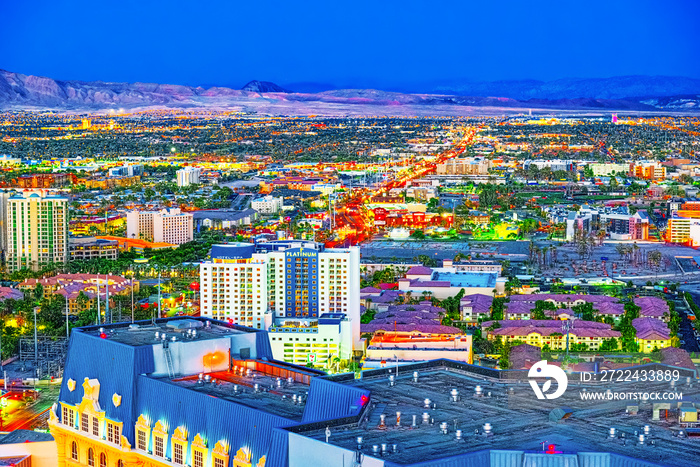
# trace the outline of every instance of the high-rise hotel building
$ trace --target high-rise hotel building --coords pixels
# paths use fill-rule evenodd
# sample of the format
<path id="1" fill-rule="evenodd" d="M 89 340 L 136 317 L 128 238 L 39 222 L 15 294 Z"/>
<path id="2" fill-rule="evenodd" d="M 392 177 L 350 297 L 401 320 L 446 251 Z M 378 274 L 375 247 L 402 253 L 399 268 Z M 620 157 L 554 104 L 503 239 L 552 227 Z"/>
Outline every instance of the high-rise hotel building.
<path id="1" fill-rule="evenodd" d="M 305 364 L 307 360 L 322 362 L 335 356 L 344 359 L 351 358 L 353 349 L 359 347 L 360 310 L 359 305 L 359 249 L 354 247 L 347 249 L 327 249 L 321 244 L 296 240 L 286 241 L 274 241 L 254 244 L 242 243 L 217 245 L 212 248 L 211 260 L 200 265 L 201 315 L 259 329 L 268 329 L 271 334 L 271 343 L 276 359 Z"/>
<path id="2" fill-rule="evenodd" d="M 68 258 L 68 198 L 50 195 L 43 191 L 28 191 L 8 196 L 5 217 L 6 247 L 6 261 L 9 271 L 16 271 L 25 268 L 37 270 L 42 266 L 52 263 L 65 263 Z"/>

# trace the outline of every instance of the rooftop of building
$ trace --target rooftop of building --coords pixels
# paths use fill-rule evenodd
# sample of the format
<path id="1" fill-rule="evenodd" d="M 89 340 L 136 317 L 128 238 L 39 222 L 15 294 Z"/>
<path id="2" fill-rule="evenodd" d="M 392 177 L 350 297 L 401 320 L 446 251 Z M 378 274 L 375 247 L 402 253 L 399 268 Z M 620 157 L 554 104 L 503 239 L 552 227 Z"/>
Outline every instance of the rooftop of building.
<path id="1" fill-rule="evenodd" d="M 482 272 L 435 272 L 432 277 L 433 281 L 443 281 L 448 282 L 451 287 L 471 287 L 492 288 L 496 286 L 496 280 L 498 275 L 496 273 Z"/>
<path id="2" fill-rule="evenodd" d="M 652 317 L 640 317 L 632 320 L 632 326 L 636 329 L 636 338 L 647 340 L 665 340 L 670 339 L 670 330 L 664 322 Z"/>
<path id="3" fill-rule="evenodd" d="M 25 443 L 38 442 L 53 441 L 53 437 L 50 433 L 40 432 L 30 430 L 19 429 L 10 432 L 4 435 L 0 436 L 0 444 L 12 444 Z"/>
<path id="4" fill-rule="evenodd" d="M 175 320 L 160 319 L 155 322 L 147 321 L 140 321 L 136 323 L 121 323 L 117 325 L 97 326 L 82 328 L 82 332 L 88 335 L 100 337 L 123 344 L 136 347 L 141 346 L 151 346 L 167 340 L 171 342 L 174 337 L 176 341 L 199 341 L 211 339 L 217 339 L 237 334 L 260 332 L 254 329 L 222 322 L 200 318 L 183 318 Z"/>
<path id="5" fill-rule="evenodd" d="M 102 238 L 98 238 L 90 236 L 80 236 L 78 237 L 70 237 L 69 242 L 70 246 L 89 245 L 93 244 L 98 245 L 112 245 L 117 246 L 118 242 L 115 240 L 110 240 Z"/>
<path id="6" fill-rule="evenodd" d="M 358 448 L 357 438 L 362 437 L 362 452 L 364 456 L 381 458 L 387 465 L 581 465 L 552 459 L 547 463 L 535 462 L 528 464 L 522 462 L 522 452 L 543 455 L 543 445 L 553 444 L 560 457 L 577 453 L 610 453 L 631 458 L 628 466 L 649 466 L 654 464 L 632 462 L 637 459 L 675 467 L 696 466 L 700 448 L 695 440 L 673 436 L 678 431 L 670 420 L 652 421 L 652 403 L 641 403 L 635 416 L 627 412 L 628 401 L 589 402 L 580 400 L 579 390 L 651 391 L 668 389 L 668 383 L 612 383 L 608 384 L 569 382 L 570 389 L 557 400 L 537 400 L 527 379 L 504 381 L 492 378 L 475 366 L 442 360 L 400 367 L 394 386 L 389 384 L 389 373 L 394 372 L 394 367 L 366 372 L 360 380 L 345 377 L 329 378 L 345 385 L 371 391 L 370 402 L 359 423 L 330 423 L 329 443 L 354 452 Z M 326 423 L 317 423 L 288 429 L 318 440 L 325 440 Z M 650 425 L 654 446 L 637 444 L 635 434 L 645 425 Z M 493 456 L 503 450 L 520 457 L 520 462 L 495 462 Z M 700 387 L 696 384 L 690 387 L 683 382 L 684 397 L 696 398 L 700 396 Z M 388 453 L 383 456 L 373 453 L 372 447 L 388 444 Z M 609 438 L 610 427 L 626 435 L 626 445 L 619 437 Z M 492 435 L 484 435 L 484 423 L 491 423 Z M 458 392 L 458 401 L 453 401 L 450 392 L 455 388 Z M 447 423 L 447 434 L 441 434 L 440 423 Z M 380 426 L 380 414 L 386 414 L 385 427 Z M 456 429 L 462 430 L 462 440 L 455 440 Z M 480 464 L 478 459 L 485 451 L 487 459 Z M 476 386 L 481 386 L 482 396 L 476 397 Z M 430 399 L 430 408 L 425 408 L 424 399 Z M 423 414 L 427 414 L 428 424 L 422 422 Z M 417 383 L 413 378 L 413 371 L 418 371 Z M 397 444 L 398 452 L 392 452 L 392 444 Z M 396 413 L 401 411 L 399 427 Z M 411 427 L 415 415 L 417 426 Z M 600 463 L 595 465 L 624 465 Z"/>
<path id="7" fill-rule="evenodd" d="M 208 219 L 212 219 L 233 221 L 245 218 L 246 217 L 257 214 L 257 211 L 253 209 L 246 209 L 244 210 L 203 210 L 195 211 L 192 213 L 194 220 Z"/>
<path id="8" fill-rule="evenodd" d="M 224 371 L 203 374 L 201 381 L 199 375 L 195 375 L 167 380 L 172 384 L 213 397 L 240 404 L 280 416 L 290 420 L 300 422 L 302 418 L 309 391 L 309 382 L 297 381 L 293 376 L 291 380 L 258 371 L 247 372 L 241 367 L 235 367 L 234 371 Z"/>
<path id="9" fill-rule="evenodd" d="M 117 241 L 121 246 L 128 248 L 147 248 L 154 249 L 169 248 L 173 248 L 177 246 L 173 244 L 162 242 L 152 242 L 140 239 L 136 239 L 124 237 L 110 236 L 97 236 L 96 238 L 100 239 L 111 240 Z"/>

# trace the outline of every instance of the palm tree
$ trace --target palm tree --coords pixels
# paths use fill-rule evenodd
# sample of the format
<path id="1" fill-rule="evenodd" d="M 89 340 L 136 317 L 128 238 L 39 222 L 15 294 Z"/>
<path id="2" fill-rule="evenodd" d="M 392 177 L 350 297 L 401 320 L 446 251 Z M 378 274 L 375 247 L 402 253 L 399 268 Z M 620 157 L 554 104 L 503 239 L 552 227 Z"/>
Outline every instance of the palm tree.
<path id="1" fill-rule="evenodd" d="M 603 230 L 599 230 L 596 235 L 597 235 L 598 243 L 600 247 L 603 243 L 606 236 L 606 232 Z"/>
<path id="2" fill-rule="evenodd" d="M 543 267 L 547 268 L 547 252 L 549 251 L 549 247 L 546 246 L 542 248 L 543 260 Z"/>

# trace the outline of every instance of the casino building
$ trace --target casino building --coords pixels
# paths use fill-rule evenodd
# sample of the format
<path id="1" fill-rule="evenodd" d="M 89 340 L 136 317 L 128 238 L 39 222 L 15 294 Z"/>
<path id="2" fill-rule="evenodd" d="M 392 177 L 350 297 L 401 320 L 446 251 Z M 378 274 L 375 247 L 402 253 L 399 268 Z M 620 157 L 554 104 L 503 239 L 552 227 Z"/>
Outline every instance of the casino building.
<path id="1" fill-rule="evenodd" d="M 255 243 L 236 243 L 212 246 L 211 260 L 200 265 L 201 312 L 203 316 L 270 331 L 272 348 L 275 358 L 292 363 L 304 364 L 308 362 L 323 363 L 335 359 L 346 360 L 352 357 L 353 351 L 361 348 L 360 334 L 359 271 L 359 249 L 355 247 L 344 249 L 327 249 L 322 244 L 296 240 Z"/>
<path id="2" fill-rule="evenodd" d="M 49 411 L 49 426 L 57 447 L 58 467 L 154 467 L 158 466 L 223 467 L 298 467 L 321 466 L 393 467 L 494 467 L 517 466 L 540 467 L 608 467 L 697 466 L 698 442 L 690 436 L 699 429 L 685 426 L 683 436 L 669 420 L 698 411 L 700 392 L 694 368 L 654 363 L 636 367 L 641 371 L 678 375 L 675 387 L 684 393 L 683 401 L 639 404 L 624 400 L 588 402 L 579 398 L 579 391 L 668 391 L 667 381 L 583 383 L 579 373 L 569 373 L 569 389 L 558 400 L 537 400 L 527 380 L 528 370 L 497 370 L 444 359 L 365 371 L 358 380 L 353 373 L 325 376 L 320 371 L 274 360 L 267 332 L 209 319 L 180 317 L 161 320 L 79 328 L 72 332 L 59 399 Z M 668 418 L 658 418 L 662 410 Z"/>

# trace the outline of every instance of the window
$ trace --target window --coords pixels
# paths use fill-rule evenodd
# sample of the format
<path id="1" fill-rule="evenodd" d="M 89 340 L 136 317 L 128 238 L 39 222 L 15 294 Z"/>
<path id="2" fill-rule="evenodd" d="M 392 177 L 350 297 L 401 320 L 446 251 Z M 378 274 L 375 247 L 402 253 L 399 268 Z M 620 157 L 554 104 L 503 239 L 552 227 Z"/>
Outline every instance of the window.
<path id="1" fill-rule="evenodd" d="M 124 467 L 124 465 L 123 460 L 119 459 L 117 462 L 117 467 Z"/>
<path id="2" fill-rule="evenodd" d="M 94 452 L 92 448 L 91 448 L 88 450 L 87 459 L 88 466 L 93 467 L 94 467 L 95 463 L 94 458 Z"/>
<path id="3" fill-rule="evenodd" d="M 71 445 L 71 459 L 77 461 L 78 461 L 78 449 L 77 444 L 74 440 Z"/>
<path id="4" fill-rule="evenodd" d="M 200 450 L 195 450 L 193 453 L 193 467 L 203 467 L 204 463 L 203 458 L 203 454 Z"/>
<path id="5" fill-rule="evenodd" d="M 214 460 L 214 467 L 225 467 L 225 462 L 223 458 L 217 457 Z"/>
<path id="6" fill-rule="evenodd" d="M 74 416 L 74 412 L 73 409 L 64 406 L 63 409 L 63 422 L 65 425 L 73 427 L 75 424 Z"/>
<path id="7" fill-rule="evenodd" d="M 100 456 L 99 467 L 106 467 L 107 465 L 107 461 L 105 453 L 101 453 Z"/>
<path id="8" fill-rule="evenodd" d="M 107 422 L 107 441 L 116 444 L 120 444 L 121 436 L 120 430 L 120 426 L 116 424 L 111 422 Z"/>
<path id="9" fill-rule="evenodd" d="M 147 450 L 147 437 L 146 432 L 141 430 L 137 430 L 137 449 L 145 451 Z"/>
<path id="10" fill-rule="evenodd" d="M 84 432 L 88 432 L 89 434 L 89 418 L 88 414 L 82 412 L 81 417 L 81 430 Z"/>
<path id="11" fill-rule="evenodd" d="M 173 443 L 173 463 L 180 465 L 184 464 L 183 463 L 183 459 L 184 455 L 183 451 L 183 447 L 181 444 L 177 443 Z"/>
<path id="12" fill-rule="evenodd" d="M 158 436 L 154 436 L 154 455 L 160 457 L 164 457 L 164 441 L 163 437 Z"/>
<path id="13" fill-rule="evenodd" d="M 97 417 L 93 417 L 92 422 L 92 434 L 95 436 L 99 437 L 99 420 Z"/>

